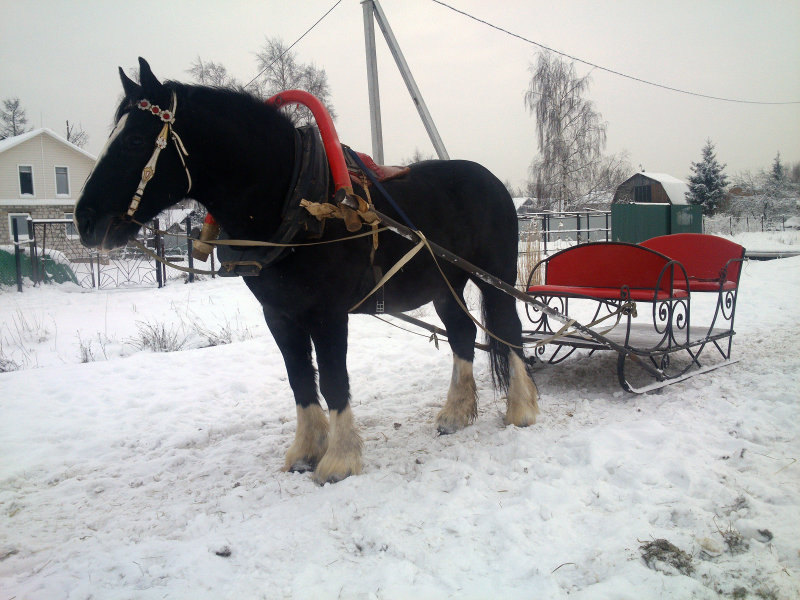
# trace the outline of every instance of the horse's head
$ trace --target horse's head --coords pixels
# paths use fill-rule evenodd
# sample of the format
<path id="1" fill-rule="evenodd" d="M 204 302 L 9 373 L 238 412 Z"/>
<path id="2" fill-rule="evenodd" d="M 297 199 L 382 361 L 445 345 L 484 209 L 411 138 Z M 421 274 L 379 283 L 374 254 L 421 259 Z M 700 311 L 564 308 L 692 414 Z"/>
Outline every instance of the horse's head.
<path id="1" fill-rule="evenodd" d="M 140 84 L 135 83 L 120 69 L 124 96 L 115 116 L 115 126 L 78 198 L 74 214 L 83 245 L 108 249 L 122 246 L 138 232 L 140 224 L 155 217 L 161 210 L 183 199 L 192 185 L 185 158 L 187 154 L 180 139 L 172 129 L 176 113 L 180 115 L 180 106 L 176 107 L 177 97 L 173 84 L 164 85 L 159 82 L 144 59 L 140 58 Z"/>

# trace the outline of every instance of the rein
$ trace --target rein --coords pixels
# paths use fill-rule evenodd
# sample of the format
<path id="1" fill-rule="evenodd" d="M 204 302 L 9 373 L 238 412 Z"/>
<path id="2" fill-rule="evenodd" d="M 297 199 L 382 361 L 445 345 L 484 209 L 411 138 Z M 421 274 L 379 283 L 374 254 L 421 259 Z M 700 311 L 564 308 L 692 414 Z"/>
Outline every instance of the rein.
<path id="1" fill-rule="evenodd" d="M 141 110 L 146 111 L 160 119 L 164 124 L 156 139 L 154 151 L 143 169 L 140 181 L 127 210 L 125 218 L 131 221 L 137 210 L 146 186 L 155 174 L 158 159 L 162 150 L 166 148 L 170 138 L 173 142 L 186 174 L 188 185 L 185 193 L 188 194 L 192 187 L 192 179 L 184 158 L 189 155 L 182 141 L 173 128 L 177 106 L 177 97 L 175 91 L 172 91 L 172 104 L 170 110 L 165 110 L 147 100 L 143 99 L 136 103 L 136 107 Z"/>
<path id="2" fill-rule="evenodd" d="M 174 233 L 159 229 L 133 219 L 131 221 L 143 228 L 162 235 L 168 235 L 188 240 L 194 243 L 199 242 L 215 246 L 222 246 L 243 247 L 252 246 L 282 248 L 306 247 L 324 245 L 348 241 L 370 236 L 374 236 L 390 229 L 386 227 L 340 238 L 313 242 L 293 243 L 283 243 L 253 240 L 232 239 L 212 240 L 200 240 L 189 235 L 177 236 Z M 151 258 L 169 267 L 183 272 L 201 275 L 216 275 L 216 271 L 196 269 L 182 266 L 163 258 L 134 238 L 128 242 Z"/>

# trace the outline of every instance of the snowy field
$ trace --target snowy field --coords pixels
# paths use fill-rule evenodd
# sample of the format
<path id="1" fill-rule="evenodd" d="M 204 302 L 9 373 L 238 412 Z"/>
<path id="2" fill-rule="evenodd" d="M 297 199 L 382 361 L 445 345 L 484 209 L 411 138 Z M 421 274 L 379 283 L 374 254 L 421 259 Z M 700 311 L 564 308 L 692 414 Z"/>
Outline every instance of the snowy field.
<path id="1" fill-rule="evenodd" d="M 239 279 L 217 279 L 186 285 L 174 280 L 166 288 L 89 291 L 66 285 L 0 291 L 0 444 L 0 599 L 439 599 L 584 599 L 739 598 L 794 599 L 800 597 L 800 384 L 800 257 L 745 264 L 738 303 L 734 355 L 741 362 L 640 397 L 621 392 L 612 355 L 579 358 L 537 370 L 542 412 L 538 424 L 526 429 L 502 426 L 504 402 L 493 390 L 485 355 L 475 363 L 481 410 L 475 425 L 451 436 L 436 436 L 433 420 L 445 398 L 451 370 L 450 350 L 365 316 L 351 317 L 349 362 L 354 414 L 365 442 L 363 475 L 320 488 L 306 475 L 279 471 L 295 430 L 295 410 L 282 361 L 255 302 Z M 746 243 L 767 249 L 775 240 L 759 238 Z M 155 344 L 174 351 L 154 352 Z"/>

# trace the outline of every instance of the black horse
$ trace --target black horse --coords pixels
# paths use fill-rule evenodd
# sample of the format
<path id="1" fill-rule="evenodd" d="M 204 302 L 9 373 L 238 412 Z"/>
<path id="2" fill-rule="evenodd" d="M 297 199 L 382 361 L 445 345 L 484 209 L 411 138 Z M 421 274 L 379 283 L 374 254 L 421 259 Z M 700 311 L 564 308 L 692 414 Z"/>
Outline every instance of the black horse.
<path id="1" fill-rule="evenodd" d="M 231 239 L 268 240 L 282 227 L 285 198 L 294 184 L 300 139 L 294 126 L 280 111 L 243 92 L 157 80 L 146 61 L 140 58 L 140 84 L 133 83 L 120 68 L 124 97 L 116 112 L 116 125 L 76 204 L 75 218 L 84 245 L 109 249 L 127 244 L 143 223 L 188 195 L 205 205 Z M 295 439 L 286 456 L 285 470 L 313 470 L 316 482 L 336 481 L 361 471 L 362 443 L 352 418 L 347 367 L 348 312 L 375 283 L 375 266 L 387 272 L 413 245 L 392 232 L 381 232 L 375 253 L 371 236 L 326 245 L 299 246 L 284 252 L 256 276 L 245 277 L 246 284 L 262 305 L 267 324 L 282 353 L 296 402 L 298 420 Z M 434 161 L 413 164 L 407 174 L 384 183 L 385 190 L 427 238 L 513 285 L 516 277 L 517 247 L 517 220 L 511 199 L 503 184 L 481 165 L 462 160 Z M 422 250 L 377 293 L 387 314 L 407 311 L 432 301 L 447 331 L 454 362 L 448 397 L 435 422 L 440 433 L 452 433 L 470 424 L 477 415 L 477 396 L 472 367 L 476 326 L 461 309 L 430 255 Z M 506 423 L 524 427 L 536 421 L 538 393 L 522 359 L 520 323 L 513 298 L 477 279 L 473 280 L 482 293 L 485 327 L 517 349 L 489 338 L 495 383 L 507 393 Z M 466 272 L 447 264 L 441 269 L 460 298 L 469 277 Z M 350 236 L 342 222 L 329 218 L 320 239 L 329 240 Z M 377 189 L 370 192 L 376 209 L 395 219 L 401 218 Z M 330 424 L 319 402 L 316 371 L 312 361 L 312 343 L 319 371 L 319 390 L 328 405 Z M 354 312 L 375 313 L 377 300 L 373 296 Z M 308 242 L 312 234 L 301 230 L 292 236 L 293 242 Z"/>

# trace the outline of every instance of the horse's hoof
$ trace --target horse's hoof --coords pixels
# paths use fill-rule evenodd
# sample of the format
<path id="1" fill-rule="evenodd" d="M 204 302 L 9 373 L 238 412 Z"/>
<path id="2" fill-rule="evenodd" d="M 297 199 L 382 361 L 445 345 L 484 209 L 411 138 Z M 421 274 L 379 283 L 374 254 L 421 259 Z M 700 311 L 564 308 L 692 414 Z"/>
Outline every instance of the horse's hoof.
<path id="1" fill-rule="evenodd" d="M 437 431 L 439 435 L 446 435 L 453 434 L 469 426 L 474 420 L 473 412 L 465 413 L 457 413 L 453 414 L 452 411 L 448 411 L 446 406 L 438 415 L 435 422 Z"/>
<path id="2" fill-rule="evenodd" d="M 327 483 L 335 484 L 343 480 L 352 475 L 351 471 L 342 474 L 338 473 L 333 473 L 326 476 L 321 476 L 315 472 L 312 478 L 315 483 L 321 486 Z"/>
<path id="3" fill-rule="evenodd" d="M 457 432 L 460 428 L 453 425 L 438 424 L 436 428 L 438 435 L 449 435 Z"/>
<path id="4" fill-rule="evenodd" d="M 329 451 L 320 461 L 315 470 L 313 476 L 314 482 L 320 485 L 327 483 L 335 483 L 343 480 L 352 475 L 356 475 L 360 474 L 362 469 L 360 453 L 356 453 L 339 456 L 334 455 Z"/>
<path id="5" fill-rule="evenodd" d="M 295 461 L 286 471 L 294 473 L 304 473 L 314 471 L 316 464 L 312 460 L 300 459 L 302 460 Z"/>

